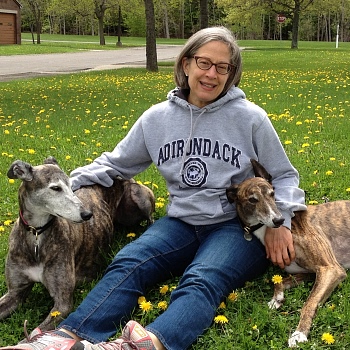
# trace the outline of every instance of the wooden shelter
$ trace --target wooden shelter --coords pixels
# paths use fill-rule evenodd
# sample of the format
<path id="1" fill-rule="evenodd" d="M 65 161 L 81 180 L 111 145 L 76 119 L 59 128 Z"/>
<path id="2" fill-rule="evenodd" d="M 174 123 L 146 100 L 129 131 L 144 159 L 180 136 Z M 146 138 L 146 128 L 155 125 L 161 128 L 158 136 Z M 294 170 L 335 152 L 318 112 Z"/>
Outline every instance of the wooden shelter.
<path id="1" fill-rule="evenodd" d="M 16 0 L 0 0 L 0 44 L 21 44 L 21 12 L 20 12 L 22 5 Z"/>

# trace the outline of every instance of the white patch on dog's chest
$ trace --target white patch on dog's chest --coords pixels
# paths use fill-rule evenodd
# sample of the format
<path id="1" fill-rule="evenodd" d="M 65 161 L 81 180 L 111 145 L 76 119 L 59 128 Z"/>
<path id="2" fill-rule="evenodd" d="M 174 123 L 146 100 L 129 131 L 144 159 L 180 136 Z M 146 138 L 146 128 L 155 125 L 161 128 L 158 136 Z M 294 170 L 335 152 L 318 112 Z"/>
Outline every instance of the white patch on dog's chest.
<path id="1" fill-rule="evenodd" d="M 40 265 L 33 267 L 27 268 L 24 272 L 29 278 L 35 282 L 42 282 L 43 270 L 43 266 L 41 263 Z"/>
<path id="2" fill-rule="evenodd" d="M 253 233 L 261 242 L 265 247 L 265 240 L 264 242 L 265 237 L 266 227 L 265 225 L 260 228 L 254 231 Z"/>

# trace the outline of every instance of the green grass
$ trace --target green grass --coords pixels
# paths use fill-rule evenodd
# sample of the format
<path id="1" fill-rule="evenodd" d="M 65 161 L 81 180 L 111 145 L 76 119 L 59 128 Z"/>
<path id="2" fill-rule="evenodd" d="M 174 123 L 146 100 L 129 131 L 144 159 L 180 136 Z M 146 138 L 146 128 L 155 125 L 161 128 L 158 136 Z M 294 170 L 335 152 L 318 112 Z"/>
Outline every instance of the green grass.
<path id="1" fill-rule="evenodd" d="M 36 165 L 49 155 L 55 156 L 64 170 L 68 173 L 73 169 L 89 162 L 104 150 L 111 150 L 145 109 L 165 98 L 167 91 L 173 88 L 172 69 L 162 67 L 158 73 L 149 73 L 142 69 L 126 69 L 65 75 L 0 83 L 0 120 L 1 124 L 0 185 L 2 190 L 0 194 L 0 259 L 0 293 L 4 294 L 6 290 L 3 272 L 11 223 L 18 216 L 17 191 L 19 182 L 9 183 L 6 173 L 11 163 L 17 158 Z M 241 86 L 250 100 L 266 109 L 292 162 L 300 173 L 301 187 L 307 192 L 307 201 L 311 203 L 322 202 L 324 195 L 331 200 L 350 199 L 350 179 L 348 149 L 348 136 L 350 132 L 350 74 L 348 69 L 349 45 L 337 50 L 322 43 L 312 43 L 296 51 L 289 50 L 285 47 L 278 47 L 281 43 L 255 43 L 256 49 L 243 51 L 244 73 Z M 267 305 L 274 289 L 270 278 L 275 274 L 286 275 L 276 267 L 271 267 L 264 275 L 236 291 L 237 297 L 234 301 L 226 300 L 225 307 L 218 309 L 217 314 L 226 315 L 228 324 L 215 324 L 192 346 L 192 350 L 213 349 L 286 349 L 288 335 L 294 331 L 299 319 L 299 312 L 310 291 L 312 284 L 308 283 L 286 293 L 286 301 L 280 310 L 268 310 Z M 300 345 L 300 349 L 348 349 L 350 342 L 349 322 L 350 318 L 350 283 L 347 279 L 334 292 L 327 302 L 319 310 L 312 327 L 308 343 Z M 36 326 L 44 317 L 51 307 L 51 299 L 41 285 L 37 285 L 27 301 L 11 316 L 1 322 L 0 345 L 13 344 L 23 337 L 22 326 L 24 319 L 28 319 L 30 329 Z M 167 194 L 164 183 L 155 168 L 151 167 L 137 178 L 154 190 L 159 206 L 155 217 L 164 216 L 164 209 L 161 205 L 166 199 Z M 147 313 L 135 311 L 135 318 L 145 324 L 162 311 L 157 308 L 158 301 L 169 300 L 170 291 L 163 295 L 159 293 L 159 285 L 145 296 L 153 304 L 153 309 Z M 76 307 L 94 284 L 88 284 L 78 288 L 75 294 Z M 332 346 L 321 341 L 322 333 L 330 332 L 336 341 Z M 121 231 L 116 244 L 116 250 L 127 242 L 126 231 Z M 177 279 L 165 282 L 170 288 L 176 286 Z"/>

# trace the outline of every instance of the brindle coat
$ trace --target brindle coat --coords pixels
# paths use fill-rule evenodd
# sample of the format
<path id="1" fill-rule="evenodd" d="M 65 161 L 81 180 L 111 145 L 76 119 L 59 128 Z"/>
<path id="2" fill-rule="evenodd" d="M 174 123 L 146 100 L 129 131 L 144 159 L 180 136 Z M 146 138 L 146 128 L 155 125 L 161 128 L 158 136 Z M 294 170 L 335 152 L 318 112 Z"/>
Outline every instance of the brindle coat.
<path id="1" fill-rule="evenodd" d="M 295 332 L 290 336 L 288 343 L 290 347 L 294 347 L 301 342 L 306 342 L 318 305 L 326 301 L 338 284 L 345 279 L 347 275 L 345 269 L 350 267 L 350 234 L 349 230 L 350 224 L 350 201 L 343 200 L 308 206 L 306 211 L 295 212 L 292 222 L 291 230 L 296 254 L 296 260 L 284 269 L 288 272 L 295 275 L 285 278 L 281 284 L 276 284 L 273 298 L 269 303 L 270 308 L 277 308 L 281 306 L 284 300 L 284 291 L 316 275 L 316 279 L 310 294 L 301 311 L 300 320 Z M 257 162 L 252 159 L 252 162 L 256 177 L 246 180 L 238 185 L 233 185 L 226 190 L 229 201 L 235 203 L 238 214 L 245 226 L 250 227 L 259 224 L 266 225 L 253 232 L 264 245 L 265 227 L 277 227 L 284 223 L 280 221 L 281 215 L 275 203 L 274 191 L 271 182 L 271 175 Z"/>
<path id="2" fill-rule="evenodd" d="M 8 291 L 0 300 L 0 319 L 6 317 L 17 308 L 30 292 L 35 282 L 40 282 L 46 287 L 54 301 L 53 309 L 39 326 L 42 330 L 52 329 L 58 320 L 50 314 L 55 311 L 60 312 L 60 318 L 65 318 L 73 308 L 73 292 L 77 283 L 94 279 L 106 264 L 115 232 L 119 224 L 134 225 L 143 220 L 151 221 L 154 208 L 154 197 L 152 191 L 132 180 L 115 179 L 113 187 L 107 188 L 97 185 L 88 186 L 80 189 L 73 193 L 70 187 L 69 178 L 59 167 L 54 158 L 50 157 L 42 165 L 36 166 L 20 161 L 14 161 L 8 172 L 8 177 L 23 180 L 18 193 L 20 211 L 20 215 L 14 225 L 9 238 L 9 247 L 5 270 Z"/>

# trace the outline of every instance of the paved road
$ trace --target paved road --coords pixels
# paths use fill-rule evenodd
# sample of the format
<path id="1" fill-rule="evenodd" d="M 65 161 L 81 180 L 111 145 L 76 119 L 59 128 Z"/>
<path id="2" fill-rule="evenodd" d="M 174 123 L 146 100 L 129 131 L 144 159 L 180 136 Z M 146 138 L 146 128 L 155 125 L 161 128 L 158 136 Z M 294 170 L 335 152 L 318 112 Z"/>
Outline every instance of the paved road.
<path id="1" fill-rule="evenodd" d="M 6 56 L 0 56 L 0 81 L 7 81 L 32 77 L 92 70 L 98 70 L 118 68 L 124 66 L 146 66 L 146 51 L 145 47 L 137 47 L 135 48 L 127 48 L 119 50 L 96 50 L 73 53 L 53 54 L 24 55 Z M 158 61 L 165 61 L 174 60 L 183 46 L 171 45 L 159 45 L 157 48 L 157 55 Z"/>

